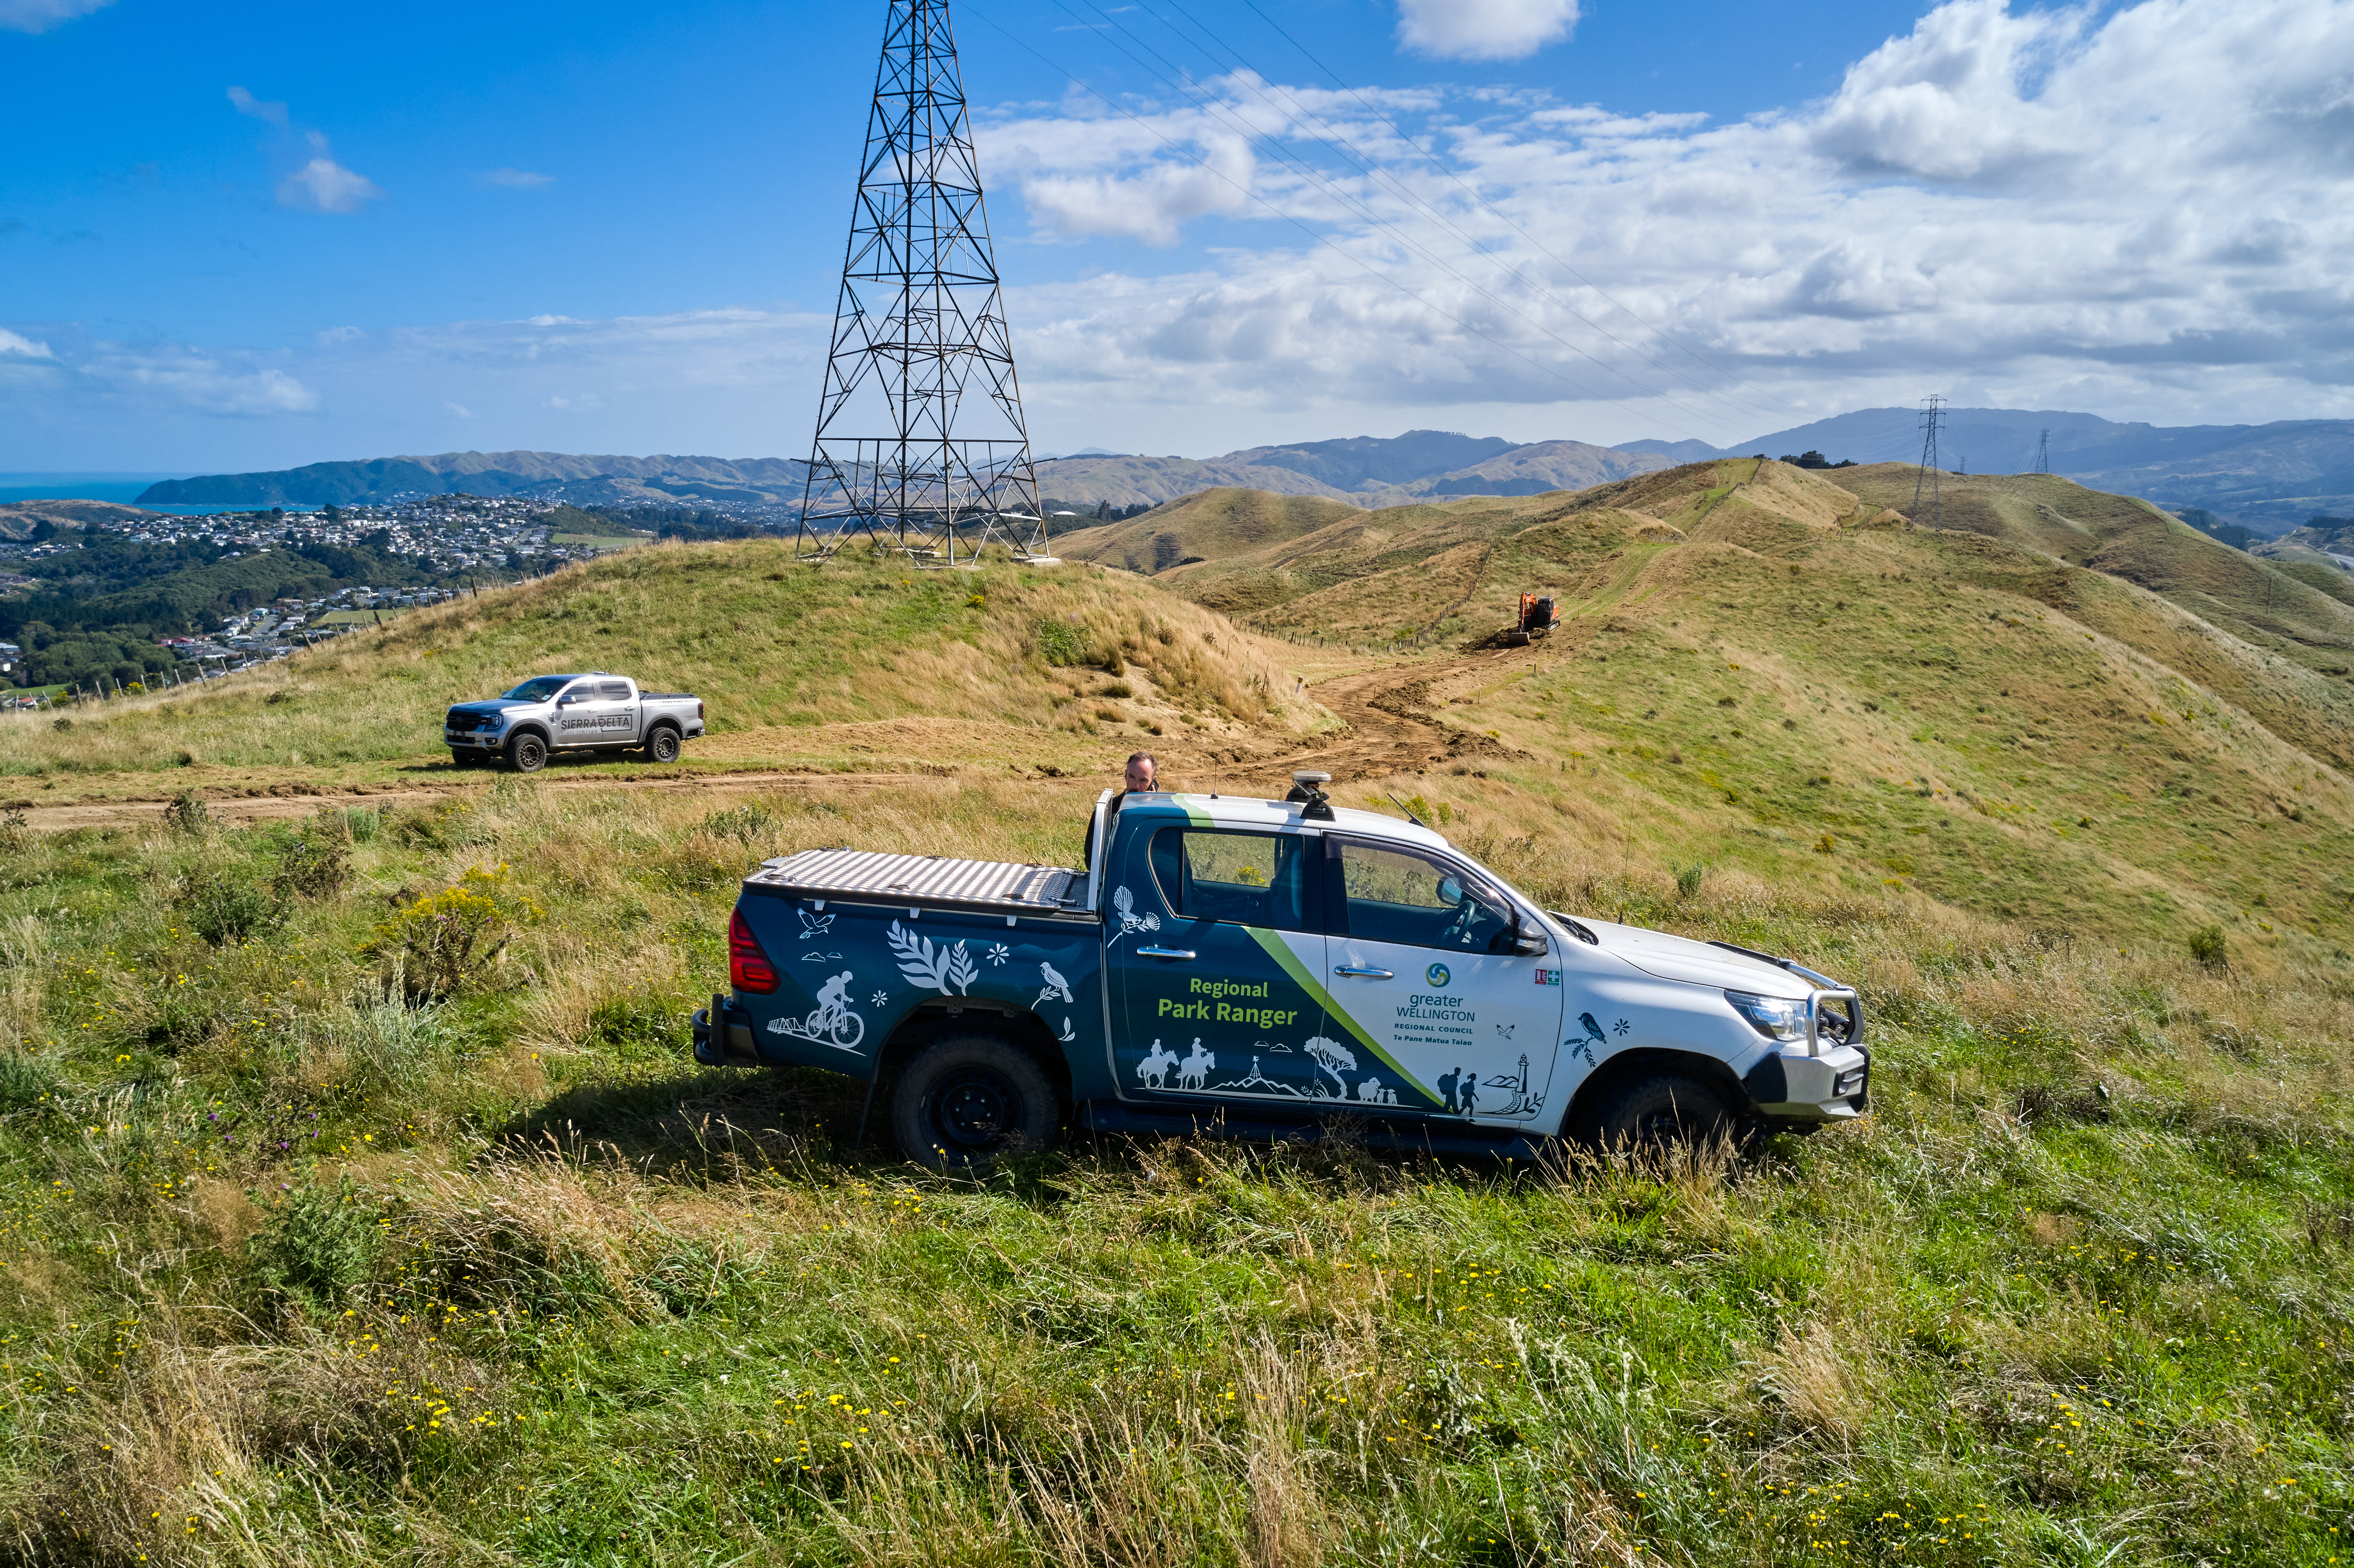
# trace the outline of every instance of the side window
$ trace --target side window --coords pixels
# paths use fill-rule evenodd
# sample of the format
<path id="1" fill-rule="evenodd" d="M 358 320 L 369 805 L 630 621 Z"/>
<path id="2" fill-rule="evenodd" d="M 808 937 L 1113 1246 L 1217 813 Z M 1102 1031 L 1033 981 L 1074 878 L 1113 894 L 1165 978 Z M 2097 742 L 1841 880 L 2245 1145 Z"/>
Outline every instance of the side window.
<path id="1" fill-rule="evenodd" d="M 611 701 L 620 701 L 629 699 L 630 692 L 627 683 L 620 682 L 605 682 L 599 687 L 599 694 L 601 700 Z"/>
<path id="2" fill-rule="evenodd" d="M 1343 920 L 1336 923 L 1346 935 L 1369 940 L 1474 952 L 1496 951 L 1513 926 L 1510 910 L 1494 892 L 1470 882 L 1444 863 L 1416 852 L 1341 841 L 1337 844 L 1344 901 Z"/>
<path id="3" fill-rule="evenodd" d="M 1297 834 L 1269 834 L 1168 827 L 1155 833 L 1150 851 L 1153 873 L 1166 904 L 1181 918 L 1205 919 L 1287 930 L 1310 930 L 1307 862 L 1320 841 Z"/>

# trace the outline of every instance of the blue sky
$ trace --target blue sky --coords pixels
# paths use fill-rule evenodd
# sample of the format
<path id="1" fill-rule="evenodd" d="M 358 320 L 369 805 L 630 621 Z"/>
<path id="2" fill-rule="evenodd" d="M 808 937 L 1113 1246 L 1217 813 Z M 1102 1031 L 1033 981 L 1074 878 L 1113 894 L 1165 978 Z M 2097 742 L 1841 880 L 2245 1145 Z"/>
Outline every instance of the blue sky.
<path id="1" fill-rule="evenodd" d="M 1251 443 L 1437 426 L 1527 440 L 1694 436 L 1723 443 L 1860 405 L 1947 396 L 2183 423 L 2347 414 L 2354 5 L 2312 0 L 2033 10 L 1984 0 L 1773 7 L 1532 0 L 973 1 L 954 9 L 1035 444 L 1207 454 Z M 185 6 L 138 0 L 0 0 L 0 470 L 230 470 L 461 448 L 796 455 L 806 450 L 883 14 L 882 5 Z"/>

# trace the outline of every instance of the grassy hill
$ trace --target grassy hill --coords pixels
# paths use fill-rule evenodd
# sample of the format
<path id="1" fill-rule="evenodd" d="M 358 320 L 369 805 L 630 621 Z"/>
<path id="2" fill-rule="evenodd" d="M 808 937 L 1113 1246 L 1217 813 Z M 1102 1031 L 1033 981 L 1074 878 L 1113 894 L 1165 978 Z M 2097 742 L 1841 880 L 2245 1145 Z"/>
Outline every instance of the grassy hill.
<path id="1" fill-rule="evenodd" d="M 704 692 L 728 727 L 696 757 L 933 773 L 880 787 L 776 779 L 724 793 L 557 788 L 510 778 L 433 802 L 225 830 L 202 821 L 48 834 L 0 823 L 0 1556 L 32 1563 L 730 1562 L 1309 1564 L 2330 1563 L 2354 1508 L 2354 991 L 2345 976 L 2349 798 L 2325 744 L 2346 688 L 2144 588 L 2008 538 L 1921 530 L 1813 474 L 1745 461 L 1701 464 L 1575 495 L 1396 509 L 1161 575 L 1002 566 L 953 577 L 854 560 L 812 571 L 770 543 L 653 546 L 426 612 L 239 686 L 0 732 L 10 786 L 44 800 L 157 781 L 377 778 L 430 765 L 440 703 L 534 671 L 590 662 Z M 1669 1160 L 1473 1170 L 1317 1148 L 1084 1143 L 984 1182 L 938 1180 L 854 1144 L 860 1086 L 820 1073 L 710 1072 L 685 1063 L 684 1014 L 726 980 L 725 915 L 748 864 L 822 843 L 1066 862 L 1103 771 L 1154 723 L 1173 768 L 1301 749 L 1327 715 L 1289 691 L 1293 672 L 1364 678 L 1461 732 L 1454 763 L 1340 785 L 1351 805 L 1399 796 L 1543 903 L 1789 954 L 1863 988 L 1875 1050 L 1874 1114 L 1853 1127 Z M 1571 619 L 1538 649 L 1367 659 L 1336 646 L 1431 622 L 1476 642 L 1526 585 L 1562 594 Z M 1185 597 L 1261 588 L 1268 641 Z"/>
<path id="2" fill-rule="evenodd" d="M 1154 573 L 1191 561 L 1224 558 L 1283 541 L 1334 523 L 1361 516 L 1360 509 L 1345 502 L 1235 487 L 1214 487 L 1167 503 L 1136 517 L 1058 536 L 1055 546 L 1062 558 L 1115 567 L 1133 572 Z"/>
<path id="3" fill-rule="evenodd" d="M 230 684 L 87 711 L 61 730 L 46 718 L 0 719 L 0 794 L 46 805 L 86 794 L 297 777 L 379 780 L 449 767 L 440 721 L 450 703 L 496 694 L 532 674 L 586 668 L 628 673 L 652 689 L 693 692 L 705 699 L 712 736 L 688 750 L 693 766 L 1004 763 L 1095 767 L 1123 747 L 1172 732 L 1305 731 L 1320 721 L 1320 709 L 1281 694 L 1291 686 L 1259 643 L 1214 616 L 1118 573 L 1002 567 L 948 576 L 844 560 L 822 571 L 793 562 L 790 544 L 769 541 L 642 547 L 525 584 L 416 611 Z"/>
<path id="4" fill-rule="evenodd" d="M 1625 852 L 1742 866 L 1757 875 L 1894 882 L 1959 907 L 2062 931 L 2158 937 L 2218 922 L 2253 957 L 2289 947 L 2321 959 L 2354 944 L 2348 768 L 2354 760 L 2354 685 L 2328 652 L 2346 606 L 2129 498 L 2099 496 L 2062 481 L 1993 482 L 1947 497 L 1946 533 L 1914 527 L 1891 509 L 1893 476 L 1851 469 L 1832 479 L 1771 461 L 1727 459 L 1526 502 L 1466 501 L 1370 513 L 1258 550 L 1163 572 L 1167 587 L 1279 634 L 1361 643 L 1473 637 L 1509 622 L 1522 589 L 1555 595 L 1567 619 L 1550 642 L 1445 683 L 1429 696 L 1461 732 L 1513 754 L 1492 768 Z"/>

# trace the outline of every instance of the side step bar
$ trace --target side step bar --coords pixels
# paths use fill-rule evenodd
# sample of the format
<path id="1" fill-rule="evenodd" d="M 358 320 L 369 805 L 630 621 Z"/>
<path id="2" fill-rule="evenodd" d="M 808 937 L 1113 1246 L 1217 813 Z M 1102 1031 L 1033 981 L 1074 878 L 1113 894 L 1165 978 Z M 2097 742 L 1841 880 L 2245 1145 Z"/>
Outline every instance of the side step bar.
<path id="1" fill-rule="evenodd" d="M 1149 1137 L 1213 1137 L 1270 1144 L 1324 1142 L 1336 1130 L 1332 1124 L 1269 1121 L 1233 1115 L 1222 1109 L 1149 1109 L 1104 1099 L 1084 1101 L 1078 1107 L 1077 1124 L 1091 1131 Z M 1427 1126 L 1360 1123 L 1351 1127 L 1347 1137 L 1371 1149 L 1440 1156 L 1536 1162 L 1555 1144 L 1550 1138 L 1507 1132 L 1452 1131 Z"/>

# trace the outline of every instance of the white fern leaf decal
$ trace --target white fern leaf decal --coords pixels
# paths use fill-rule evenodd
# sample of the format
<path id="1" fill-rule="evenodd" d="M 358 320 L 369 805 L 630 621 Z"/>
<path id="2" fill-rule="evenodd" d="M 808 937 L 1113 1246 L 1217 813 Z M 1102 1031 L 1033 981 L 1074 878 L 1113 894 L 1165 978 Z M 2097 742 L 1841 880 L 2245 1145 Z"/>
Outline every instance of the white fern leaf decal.
<path id="1" fill-rule="evenodd" d="M 1112 896 L 1113 905 L 1124 920 L 1131 912 L 1133 907 L 1133 895 L 1127 887 L 1121 886 L 1115 890 Z"/>
<path id="2" fill-rule="evenodd" d="M 912 984 L 948 995 L 953 983 L 957 993 L 969 993 L 969 987 L 978 969 L 961 940 L 951 947 L 936 948 L 930 940 L 906 930 L 895 919 L 886 934 L 889 945 L 898 959 L 900 971 Z"/>

